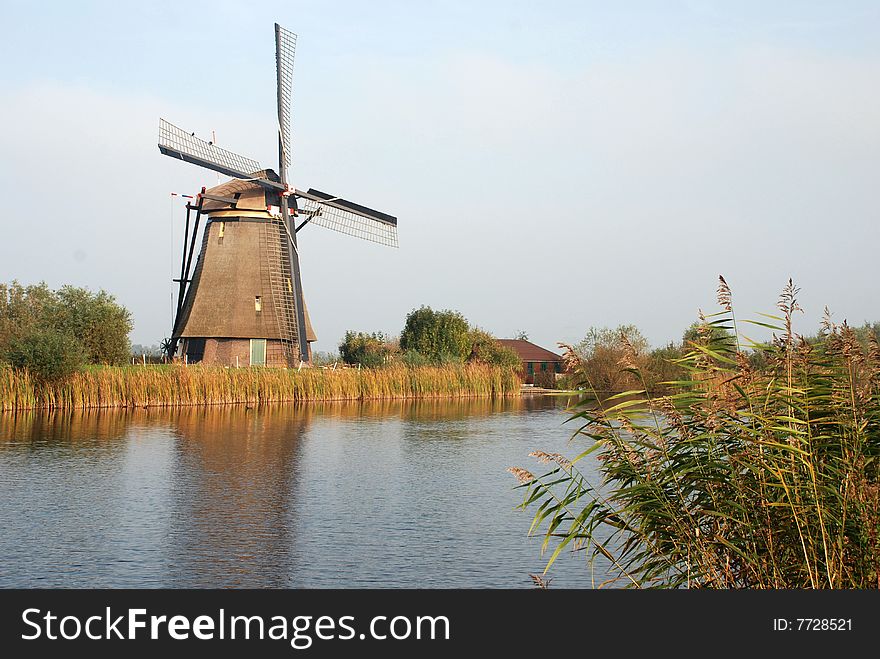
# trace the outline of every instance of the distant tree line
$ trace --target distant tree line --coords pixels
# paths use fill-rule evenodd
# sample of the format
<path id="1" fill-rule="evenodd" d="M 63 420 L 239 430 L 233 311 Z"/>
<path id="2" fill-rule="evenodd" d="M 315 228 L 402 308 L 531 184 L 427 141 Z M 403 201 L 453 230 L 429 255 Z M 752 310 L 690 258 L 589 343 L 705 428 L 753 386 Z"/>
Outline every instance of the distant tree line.
<path id="1" fill-rule="evenodd" d="M 492 365 L 516 367 L 520 365 L 519 357 L 511 350 L 500 345 L 490 333 L 470 324 L 460 312 L 449 310 L 437 311 L 425 305 L 410 312 L 406 317 L 403 329 L 398 339 L 392 338 L 381 332 L 372 333 L 348 331 L 339 346 L 339 356 L 344 363 L 372 368 L 394 363 L 403 363 L 410 366 L 459 364 L 464 363 L 483 363 Z"/>
<path id="2" fill-rule="evenodd" d="M 569 371 L 556 385 L 566 388 L 591 388 L 602 394 L 644 389 L 655 392 L 662 391 L 668 387 L 665 383 L 687 379 L 688 373 L 682 362 L 698 345 L 704 347 L 720 340 L 735 340 L 730 331 L 709 323 L 696 321 L 685 330 L 680 341 L 653 349 L 636 326 L 631 324 L 621 325 L 613 329 L 605 327 L 591 327 L 581 341 L 568 347 Z M 880 321 L 848 329 L 863 348 L 867 349 L 871 341 L 880 342 Z M 759 371 L 767 365 L 766 350 L 742 348 L 741 354 L 746 357 L 751 367 Z M 801 337 L 806 345 L 818 345 L 825 339 L 821 334 Z"/>
<path id="3" fill-rule="evenodd" d="M 104 290 L 94 293 L 84 288 L 65 286 L 53 291 L 44 283 L 26 286 L 14 281 L 9 284 L 0 283 L 0 362 L 15 368 L 26 369 L 37 379 L 47 381 L 62 379 L 90 364 L 126 364 L 131 351 L 128 336 L 132 328 L 131 314 Z"/>

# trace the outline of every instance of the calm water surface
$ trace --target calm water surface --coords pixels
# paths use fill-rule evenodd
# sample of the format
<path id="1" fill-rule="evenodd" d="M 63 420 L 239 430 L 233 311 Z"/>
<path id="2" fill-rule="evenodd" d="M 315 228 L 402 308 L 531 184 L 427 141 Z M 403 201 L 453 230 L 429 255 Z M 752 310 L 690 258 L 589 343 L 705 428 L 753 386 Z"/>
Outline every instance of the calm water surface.
<path id="1" fill-rule="evenodd" d="M 506 467 L 519 466 L 541 471 L 528 453 L 536 448 L 574 456 L 584 445 L 568 443 L 572 431 L 560 397 L 532 397 L 523 399 L 320 404 L 251 409 L 241 407 L 0 415 L 0 587 L 531 587 L 530 574 L 543 570 L 539 539 L 526 537 L 532 513 L 514 510 L 523 497 Z M 565 556 L 552 568 L 553 587 L 591 587 L 594 575 L 581 554 Z M 597 564 L 595 582 L 604 580 Z"/>

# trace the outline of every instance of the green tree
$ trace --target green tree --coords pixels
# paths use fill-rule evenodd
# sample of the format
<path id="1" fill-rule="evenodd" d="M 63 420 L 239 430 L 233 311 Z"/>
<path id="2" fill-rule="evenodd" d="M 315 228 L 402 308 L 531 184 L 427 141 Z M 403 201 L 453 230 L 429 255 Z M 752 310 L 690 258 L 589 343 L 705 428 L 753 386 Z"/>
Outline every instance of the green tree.
<path id="1" fill-rule="evenodd" d="M 728 330 L 702 321 L 698 321 L 691 324 L 684 332 L 682 338 L 683 349 L 686 351 L 692 348 L 693 344 L 702 345 L 704 346 L 713 341 L 724 339 L 734 339 L 733 334 Z"/>
<path id="2" fill-rule="evenodd" d="M 26 287 L 14 281 L 10 284 L 0 284 L 0 356 L 12 363 L 20 362 L 27 345 L 43 345 L 54 350 L 68 349 L 72 350 L 70 363 L 84 362 L 99 364 L 127 364 L 130 352 L 128 335 L 132 328 L 131 316 L 127 309 L 117 303 L 114 297 L 104 291 L 93 293 L 86 289 L 67 285 L 54 292 L 44 283 Z"/>
<path id="3" fill-rule="evenodd" d="M 123 364 L 128 361 L 130 354 L 130 345 L 128 335 L 132 328 L 131 316 L 127 309 L 118 304 L 113 296 L 103 291 L 92 294 L 88 289 L 65 286 L 57 291 L 53 307 L 50 312 L 54 317 L 54 326 L 62 332 L 74 336 L 81 342 L 88 362 L 96 364 Z"/>
<path id="4" fill-rule="evenodd" d="M 11 284 L 0 283 L 0 354 L 16 336 L 20 336 L 32 328 L 45 324 L 47 320 L 45 311 L 53 302 L 54 294 L 45 283 L 28 286 L 24 286 L 14 280 Z"/>
<path id="5" fill-rule="evenodd" d="M 433 363 L 463 362 L 471 355 L 470 328 L 467 321 L 461 313 L 449 310 L 435 311 L 429 307 L 423 306 L 407 314 L 405 325 L 400 337 L 400 347 L 405 352 L 416 351 Z"/>
<path id="6" fill-rule="evenodd" d="M 392 349 L 386 336 L 380 332 L 372 333 L 348 331 L 339 346 L 339 352 L 342 359 L 345 363 L 353 365 L 358 364 L 365 367 L 373 368 L 381 366 L 386 363 L 387 359 L 391 353 Z"/>
<path id="7" fill-rule="evenodd" d="M 11 340 L 6 350 L 6 358 L 13 367 L 27 370 L 38 381 L 51 382 L 65 379 L 82 368 L 85 362 L 85 355 L 81 345 L 75 338 L 56 329 L 30 327 L 25 331 Z"/>
<path id="8" fill-rule="evenodd" d="M 637 377 L 627 370 L 635 367 L 644 370 L 648 357 L 649 344 L 635 325 L 621 325 L 615 329 L 594 327 L 590 328 L 583 340 L 574 347 L 576 354 L 580 357 L 583 374 L 595 390 L 601 393 L 614 392 L 640 388 L 641 384 Z"/>
<path id="9" fill-rule="evenodd" d="M 518 355 L 512 350 L 500 344 L 495 337 L 485 331 L 478 328 L 472 328 L 469 334 L 469 340 L 471 347 L 471 351 L 468 361 L 482 362 L 490 365 L 517 368 L 522 365 Z"/>

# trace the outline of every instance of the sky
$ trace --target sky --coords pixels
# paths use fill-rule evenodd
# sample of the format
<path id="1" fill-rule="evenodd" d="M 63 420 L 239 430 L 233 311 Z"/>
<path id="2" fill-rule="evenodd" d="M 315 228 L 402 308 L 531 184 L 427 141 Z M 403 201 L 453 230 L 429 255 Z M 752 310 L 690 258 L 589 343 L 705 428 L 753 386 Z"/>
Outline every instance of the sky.
<path id="1" fill-rule="evenodd" d="M 347 329 L 399 334 L 407 312 L 422 305 L 461 311 L 470 322 L 504 338 L 523 331 L 544 347 L 580 340 L 590 327 L 635 323 L 654 346 L 678 339 L 700 310 L 715 311 L 717 276 L 726 276 L 740 319 L 771 312 L 789 276 L 801 287 L 799 331 L 813 334 L 826 304 L 837 322 L 880 321 L 877 251 L 880 235 L 880 6 L 875 2 L 355 2 L 120 2 L 37 3 L 0 0 L 5 29 L 0 48 L 0 190 L 4 201 L 0 237 L 0 280 L 106 289 L 133 313 L 133 342 L 154 345 L 171 332 L 173 272 L 178 268 L 184 211 L 169 193 L 190 194 L 217 183 L 217 174 L 162 156 L 156 147 L 159 116 L 270 167 L 277 161 L 273 22 L 298 33 L 293 95 L 293 185 L 323 190 L 399 217 L 398 251 L 311 226 L 299 234 L 305 294 L 321 350 L 334 350 Z"/>

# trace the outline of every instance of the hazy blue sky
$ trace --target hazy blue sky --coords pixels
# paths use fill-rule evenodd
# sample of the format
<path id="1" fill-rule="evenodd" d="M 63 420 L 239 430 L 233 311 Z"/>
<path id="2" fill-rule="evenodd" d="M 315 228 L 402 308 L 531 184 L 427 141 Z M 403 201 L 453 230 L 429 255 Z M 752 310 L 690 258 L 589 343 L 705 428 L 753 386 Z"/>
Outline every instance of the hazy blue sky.
<path id="1" fill-rule="evenodd" d="M 422 304 L 461 310 L 469 320 L 502 337 L 523 329 L 542 345 L 578 340 L 590 325 L 637 324 L 654 345 L 678 338 L 700 308 L 713 309 L 716 278 L 722 272 L 732 285 L 740 316 L 772 310 L 779 290 L 790 275 L 803 287 L 801 330 L 812 332 L 826 303 L 840 320 L 880 320 L 877 253 L 880 236 L 880 6 L 875 2 L 314 2 L 40 3 L 0 1 L 5 30 L 0 49 L 0 183 L 4 207 L 0 243 L 0 281 L 67 283 L 109 290 L 135 314 L 134 342 L 155 343 L 170 332 L 172 268 L 176 266 L 183 211 L 172 212 L 169 195 L 216 183 L 216 175 L 159 155 L 155 140 L 159 115 L 204 136 L 215 130 L 219 144 L 272 166 L 276 159 L 273 21 L 300 34 L 294 75 L 294 185 L 315 187 L 400 216 L 400 250 L 392 250 L 313 227 L 301 234 L 305 291 L 322 350 L 333 349 L 346 328 L 399 333 L 406 312 Z"/>

